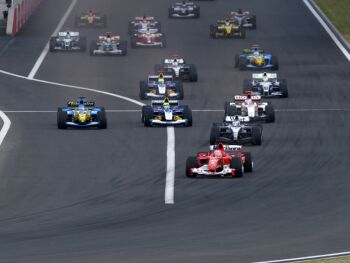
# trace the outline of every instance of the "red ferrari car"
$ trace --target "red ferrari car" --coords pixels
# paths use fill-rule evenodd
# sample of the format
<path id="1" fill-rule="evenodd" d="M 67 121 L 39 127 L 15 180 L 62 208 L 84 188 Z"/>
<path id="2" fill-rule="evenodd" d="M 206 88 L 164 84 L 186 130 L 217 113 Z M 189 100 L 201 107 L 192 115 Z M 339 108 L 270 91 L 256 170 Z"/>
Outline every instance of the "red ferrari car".
<path id="1" fill-rule="evenodd" d="M 131 38 L 131 45 L 133 48 L 140 47 L 165 47 L 166 45 L 166 41 L 165 37 L 163 33 L 156 32 L 152 32 L 152 29 L 148 29 L 147 31 L 143 32 L 142 31 L 134 34 Z"/>
<path id="2" fill-rule="evenodd" d="M 207 176 L 230 177 L 242 177 L 244 172 L 253 172 L 253 163 L 251 155 L 249 152 L 243 152 L 242 146 L 232 145 L 227 145 L 219 144 L 210 147 L 210 151 L 198 153 L 197 157 L 188 157 L 186 164 L 186 173 L 187 177 Z"/>

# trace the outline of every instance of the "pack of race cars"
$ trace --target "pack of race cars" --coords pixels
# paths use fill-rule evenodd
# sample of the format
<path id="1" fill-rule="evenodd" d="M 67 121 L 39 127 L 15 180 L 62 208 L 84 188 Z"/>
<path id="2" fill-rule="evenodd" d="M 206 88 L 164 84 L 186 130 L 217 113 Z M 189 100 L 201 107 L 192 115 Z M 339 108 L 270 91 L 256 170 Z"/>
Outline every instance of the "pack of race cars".
<path id="1" fill-rule="evenodd" d="M 249 79 L 244 80 L 242 86 L 242 94 L 233 95 L 233 101 L 226 101 L 224 105 L 224 115 L 221 121 L 213 123 L 210 130 L 209 143 L 209 151 L 199 153 L 195 156 L 188 157 L 186 164 L 186 173 L 187 177 L 207 176 L 230 177 L 241 177 L 246 173 L 253 172 L 253 159 L 251 153 L 243 150 L 244 145 L 257 146 L 263 144 L 263 123 L 273 123 L 275 119 L 275 111 L 271 102 L 264 100 L 270 98 L 288 98 L 287 80 L 278 78 L 275 72 L 270 71 L 279 69 L 279 61 L 277 56 L 267 52 L 258 45 L 252 45 L 234 56 L 234 67 L 241 71 L 252 70 L 261 70 L 262 72 L 254 72 Z M 154 71 L 139 82 L 139 99 L 144 100 L 151 100 L 150 104 L 142 106 L 141 113 L 141 121 L 145 127 L 162 126 L 181 126 L 190 127 L 193 123 L 191 108 L 187 105 L 180 105 L 179 101 L 185 98 L 185 82 L 198 82 L 198 74 L 196 65 L 187 63 L 186 59 L 176 54 L 165 58 L 158 64 L 154 65 Z M 94 102 L 89 101 L 82 97 L 74 101 L 69 101 L 66 107 L 57 108 L 57 125 L 59 129 L 95 127 L 101 129 L 107 128 L 106 110 L 102 107 L 96 107 Z M 152 16 L 143 15 L 134 18 L 128 22 L 128 31 L 131 48 L 148 47 L 166 48 L 166 39 L 159 21 Z M 257 26 L 257 17 L 248 11 L 238 10 L 229 13 L 227 17 L 218 20 L 210 26 L 209 34 L 212 39 L 225 38 L 245 38 L 247 29 L 255 30 Z M 127 54 L 128 43 L 119 36 L 108 32 L 91 41 L 90 46 L 90 56 L 96 56 L 105 55 L 122 56 Z M 87 40 L 77 32 L 66 30 L 50 39 L 50 52 L 65 51 L 86 51 Z M 196 2 L 182 1 L 169 6 L 168 13 L 168 19 L 200 19 L 200 7 Z M 91 10 L 76 16 L 75 21 L 75 27 L 94 28 L 106 28 L 107 17 Z"/>

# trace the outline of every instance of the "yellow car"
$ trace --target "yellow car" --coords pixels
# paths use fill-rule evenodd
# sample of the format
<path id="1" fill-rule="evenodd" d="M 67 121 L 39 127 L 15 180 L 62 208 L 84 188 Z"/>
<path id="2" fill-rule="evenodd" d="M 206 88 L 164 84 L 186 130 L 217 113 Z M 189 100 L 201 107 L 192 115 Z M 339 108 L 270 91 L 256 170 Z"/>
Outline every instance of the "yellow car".
<path id="1" fill-rule="evenodd" d="M 245 32 L 241 27 L 241 26 L 235 23 L 231 20 L 220 20 L 215 24 L 210 25 L 210 36 L 213 38 L 245 38 Z"/>
<path id="2" fill-rule="evenodd" d="M 77 15 L 75 19 L 75 23 L 76 27 L 106 27 L 106 17 L 105 15 L 101 15 L 95 12 L 91 9 L 88 11 L 89 12 L 83 13 L 79 16 Z"/>

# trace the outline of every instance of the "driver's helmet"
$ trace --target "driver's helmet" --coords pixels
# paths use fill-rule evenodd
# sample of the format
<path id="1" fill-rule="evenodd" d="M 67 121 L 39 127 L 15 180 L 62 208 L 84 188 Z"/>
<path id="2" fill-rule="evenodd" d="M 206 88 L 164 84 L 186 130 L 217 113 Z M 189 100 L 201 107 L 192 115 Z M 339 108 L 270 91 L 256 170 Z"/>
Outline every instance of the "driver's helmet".
<path id="1" fill-rule="evenodd" d="M 234 118 L 233 123 L 232 121 L 232 126 L 237 127 L 241 126 L 240 125 L 239 117 L 236 115 Z"/>
<path id="2" fill-rule="evenodd" d="M 163 108 L 166 109 L 170 109 L 170 103 L 168 98 L 166 98 L 168 97 L 164 98 L 163 103 Z"/>
<path id="3" fill-rule="evenodd" d="M 259 51 L 255 50 L 253 53 L 254 56 L 257 57 L 260 55 Z"/>
<path id="4" fill-rule="evenodd" d="M 239 14 L 243 14 L 243 13 L 242 9 L 238 9 L 237 12 Z"/>
<path id="5" fill-rule="evenodd" d="M 262 79 L 264 80 L 262 81 L 268 81 L 268 77 L 266 72 L 264 72 L 263 75 Z"/>
<path id="6" fill-rule="evenodd" d="M 178 62 L 176 58 L 174 58 L 173 61 L 173 65 L 176 66 L 178 65 Z"/>
<path id="7" fill-rule="evenodd" d="M 77 109 L 80 114 L 83 114 L 85 111 L 85 105 L 82 103 L 79 104 Z"/>
<path id="8" fill-rule="evenodd" d="M 88 12 L 90 14 L 88 15 L 93 15 L 93 11 L 91 7 Z"/>
<path id="9" fill-rule="evenodd" d="M 214 157 L 218 158 L 222 158 L 223 156 L 222 150 L 216 149 L 218 150 L 214 150 L 213 155 Z"/>
<path id="10" fill-rule="evenodd" d="M 183 0 L 182 3 L 184 5 L 187 3 L 185 2 L 187 1 Z"/>
<path id="11" fill-rule="evenodd" d="M 223 151 L 224 149 L 224 145 L 221 143 L 220 142 L 217 146 L 217 150 L 218 149 Z"/>

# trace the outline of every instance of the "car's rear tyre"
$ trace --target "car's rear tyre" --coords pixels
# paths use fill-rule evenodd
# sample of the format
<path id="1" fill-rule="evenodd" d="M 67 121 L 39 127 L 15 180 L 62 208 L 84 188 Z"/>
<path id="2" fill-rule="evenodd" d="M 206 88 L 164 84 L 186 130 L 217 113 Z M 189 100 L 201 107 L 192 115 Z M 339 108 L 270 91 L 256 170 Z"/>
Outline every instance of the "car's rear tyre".
<path id="1" fill-rule="evenodd" d="M 187 123 L 184 125 L 188 127 L 192 126 L 193 119 L 192 118 L 192 110 L 188 107 L 190 106 L 185 105 L 184 107 L 184 111 L 183 116 L 186 121 L 187 119 Z"/>
<path id="2" fill-rule="evenodd" d="M 160 38 L 161 43 L 162 41 L 162 46 L 160 47 L 165 48 L 166 48 L 167 44 L 165 35 L 163 34 Z"/>
<path id="3" fill-rule="evenodd" d="M 200 7 L 198 7 L 194 9 L 195 18 L 200 18 Z"/>
<path id="4" fill-rule="evenodd" d="M 220 127 L 216 126 L 212 126 L 210 134 L 210 145 L 215 145 L 217 141 L 217 137 L 219 137 L 220 133 Z"/>
<path id="5" fill-rule="evenodd" d="M 233 157 L 230 164 L 231 168 L 235 169 L 235 177 L 243 177 L 243 169 L 244 169 L 243 167 L 241 158 L 237 157 Z"/>
<path id="6" fill-rule="evenodd" d="M 239 69 L 243 71 L 245 71 L 247 68 L 247 63 L 248 63 L 246 58 L 244 57 L 240 57 L 239 60 Z"/>
<path id="7" fill-rule="evenodd" d="M 262 130 L 261 128 L 257 126 L 253 126 L 252 129 L 252 145 L 261 145 L 262 141 Z"/>
<path id="8" fill-rule="evenodd" d="M 240 55 L 236 54 L 235 57 L 235 68 L 238 68 L 239 67 Z"/>
<path id="9" fill-rule="evenodd" d="M 191 173 L 191 168 L 197 168 L 198 166 L 196 157 L 188 157 L 186 161 L 186 176 L 191 178 L 195 178 L 197 175 L 195 173 Z"/>
<path id="10" fill-rule="evenodd" d="M 275 121 L 275 113 L 273 105 L 269 104 L 270 105 L 267 105 L 265 109 L 265 113 L 267 116 L 266 122 L 269 122 L 270 123 Z"/>
<path id="11" fill-rule="evenodd" d="M 59 129 L 66 129 L 67 127 L 66 122 L 68 121 L 68 117 L 67 112 L 63 111 L 63 109 L 62 108 L 58 108 L 57 115 L 57 125 Z"/>
<path id="12" fill-rule="evenodd" d="M 237 112 L 237 107 L 235 105 L 233 106 L 230 105 L 230 102 L 225 102 L 224 111 L 225 109 L 225 116 L 232 116 L 239 115 L 239 112 Z"/>
<path id="13" fill-rule="evenodd" d="M 252 157 L 250 152 L 246 152 L 244 153 L 245 157 L 244 168 L 244 172 L 253 172 L 253 162 Z"/>
<path id="14" fill-rule="evenodd" d="M 94 40 L 92 40 L 90 44 L 90 55 L 93 56 L 95 55 L 94 52 L 97 48 L 97 42 Z"/>
<path id="15" fill-rule="evenodd" d="M 240 33 L 239 37 L 242 39 L 245 39 L 246 35 L 246 31 L 245 30 L 241 30 Z"/>
<path id="16" fill-rule="evenodd" d="M 97 112 L 97 118 L 99 122 L 98 128 L 101 129 L 106 129 L 107 127 L 107 123 L 106 112 L 104 108 L 101 108 L 101 110 Z"/>
<path id="17" fill-rule="evenodd" d="M 216 26 L 212 24 L 210 26 L 210 37 L 212 38 L 216 38 Z"/>
<path id="18" fill-rule="evenodd" d="M 184 99 L 184 92 L 183 83 L 180 81 L 175 82 L 177 83 L 176 87 L 176 91 L 178 94 L 177 99 L 181 100 Z"/>
<path id="19" fill-rule="evenodd" d="M 130 21 L 129 20 L 128 29 L 128 34 L 131 35 L 134 33 L 135 28 L 134 24 Z"/>
<path id="20" fill-rule="evenodd" d="M 56 50 L 55 51 L 56 43 L 56 37 L 51 37 L 50 40 L 50 47 L 49 48 L 50 52 L 55 52 Z"/>
<path id="21" fill-rule="evenodd" d="M 121 55 L 126 55 L 127 53 L 127 41 L 125 40 L 121 41 L 120 40 L 119 48 L 121 51 Z"/>
<path id="22" fill-rule="evenodd" d="M 282 98 L 288 98 L 289 94 L 288 96 L 287 81 L 288 80 L 282 79 L 280 81 L 280 90 L 282 94 Z"/>
<path id="23" fill-rule="evenodd" d="M 145 125 L 143 126 L 150 127 L 152 122 L 153 116 L 153 109 L 151 107 L 145 106 L 142 109 L 142 120 L 144 124 Z"/>
<path id="24" fill-rule="evenodd" d="M 148 86 L 146 81 L 140 81 L 139 85 L 140 91 L 140 99 L 144 100 L 147 99 L 146 93 L 148 92 Z"/>
<path id="25" fill-rule="evenodd" d="M 173 8 L 170 7 L 168 10 L 168 18 L 173 18 Z"/>
<path id="26" fill-rule="evenodd" d="M 136 43 L 137 43 L 138 39 L 136 36 L 131 36 L 131 47 L 133 48 L 137 48 L 138 47 Z"/>
<path id="27" fill-rule="evenodd" d="M 189 70 L 189 78 L 191 82 L 197 82 L 198 79 L 197 70 L 196 66 L 194 64 L 190 64 L 189 67 L 190 67 Z"/>
<path id="28" fill-rule="evenodd" d="M 251 20 L 252 26 L 251 28 L 254 29 L 258 28 L 257 27 L 257 23 L 256 16 L 254 15 Z"/>

